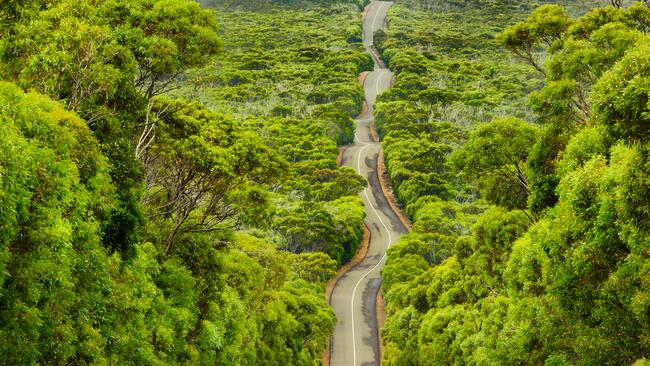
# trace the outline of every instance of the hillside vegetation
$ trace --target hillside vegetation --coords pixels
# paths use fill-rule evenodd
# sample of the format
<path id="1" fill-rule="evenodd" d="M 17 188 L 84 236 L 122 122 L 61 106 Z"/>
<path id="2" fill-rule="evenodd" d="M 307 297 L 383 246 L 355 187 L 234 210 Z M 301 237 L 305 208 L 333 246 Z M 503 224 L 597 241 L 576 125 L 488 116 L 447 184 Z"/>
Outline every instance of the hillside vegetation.
<path id="1" fill-rule="evenodd" d="M 0 9 L 0 107 L 0 243 L 0 364 L 122 364 L 317 365 L 334 326 L 334 314 L 323 298 L 324 282 L 356 251 L 362 232 L 363 207 L 356 194 L 366 182 L 352 170 L 336 168 L 337 144 L 352 141 L 352 116 L 360 111 L 362 92 L 355 77 L 373 64 L 358 45 L 359 21 L 358 5 L 342 3 L 288 5 L 273 13 L 222 8 L 217 15 L 191 1 L 83 1 L 5 2 Z"/>
<path id="2" fill-rule="evenodd" d="M 375 65 L 361 44 L 361 12 L 368 0 L 51 0 L 4 1 L 0 6 L 0 354 L 0 365 L 318 365 L 337 321 L 324 296 L 326 281 L 356 254 L 363 233 L 364 207 L 357 193 L 368 184 L 354 170 L 336 165 L 340 146 L 354 142 L 354 117 L 361 113 L 364 96 L 357 76 Z M 650 1 L 397 0 L 388 13 L 388 29 L 375 33 L 376 48 L 396 76 L 395 86 L 378 97 L 374 110 L 390 183 L 414 228 L 390 249 L 382 277 L 387 316 L 382 335 L 385 365 L 646 365 L 650 347 Z"/>
<path id="3" fill-rule="evenodd" d="M 386 365 L 483 365 L 487 364 L 608 365 L 631 364 L 648 354 L 650 294 L 648 248 L 648 144 L 646 127 L 648 108 L 647 74 L 650 10 L 641 2 L 624 9 L 603 5 L 588 12 L 580 1 L 555 4 L 504 2 L 403 1 L 389 11 L 390 29 L 379 33 L 379 49 L 397 75 L 396 87 L 381 96 L 376 109 L 377 126 L 383 138 L 389 176 L 399 200 L 414 221 L 413 230 L 391 249 L 383 277 L 388 318 L 383 333 Z"/>

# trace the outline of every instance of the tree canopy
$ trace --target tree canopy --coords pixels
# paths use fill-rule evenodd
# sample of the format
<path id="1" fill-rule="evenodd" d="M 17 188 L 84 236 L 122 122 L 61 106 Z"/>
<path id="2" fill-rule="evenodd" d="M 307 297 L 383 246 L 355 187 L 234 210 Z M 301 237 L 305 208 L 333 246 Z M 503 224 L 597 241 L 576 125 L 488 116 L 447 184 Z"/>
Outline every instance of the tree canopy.
<path id="1" fill-rule="evenodd" d="M 367 183 L 353 171 L 336 167 L 337 144 L 353 140 L 353 116 L 361 110 L 362 93 L 356 78 L 358 73 L 373 66 L 359 43 L 358 7 L 340 3 L 274 5 L 284 12 L 270 15 L 261 9 L 209 11 L 193 1 L 74 1 L 5 1 L 0 10 L 0 150 L 0 359 L 9 364 L 109 364 L 132 365 L 219 364 L 255 365 L 262 364 L 317 365 L 333 330 L 336 317 L 324 298 L 325 282 L 354 254 L 362 236 L 363 205 L 356 195 Z M 258 35 L 267 36 L 273 47 L 262 48 Z"/>
<path id="2" fill-rule="evenodd" d="M 449 8 L 438 8 L 426 1 L 413 0 L 419 7 L 394 6 L 390 30 L 381 37 L 380 50 L 390 61 L 398 64 L 396 89 L 381 96 L 376 113 L 387 153 L 422 136 L 448 146 L 444 159 L 427 166 L 427 173 L 444 169 L 447 192 L 404 195 L 402 177 L 415 177 L 421 161 L 416 154 L 392 155 L 399 163 L 388 161 L 389 175 L 397 181 L 398 196 L 414 221 L 412 231 L 391 248 L 383 274 L 387 316 L 383 337 L 385 347 L 384 362 L 389 365 L 495 364 L 593 365 L 644 364 L 648 350 L 647 255 L 647 182 L 648 153 L 645 119 L 649 107 L 646 86 L 648 7 L 642 3 L 581 9 L 579 2 L 566 2 L 567 8 L 545 4 L 529 13 L 505 2 L 485 7 L 482 1 L 448 2 Z M 499 99 L 512 108 L 503 117 L 486 110 L 483 115 L 460 105 L 473 105 L 494 110 L 493 89 L 479 98 L 470 91 L 468 80 L 485 79 L 481 88 L 491 88 L 498 74 L 508 81 L 512 97 Z M 470 25 L 448 25 L 434 34 L 423 30 L 440 11 L 453 18 L 460 8 Z M 518 71 L 493 59 L 508 59 L 495 44 L 503 47 L 529 67 Z M 450 28 L 469 35 L 456 44 Z M 512 103 L 528 96 L 529 109 Z M 491 67 L 478 67 L 480 62 L 493 56 Z M 519 18 L 499 19 L 501 13 L 517 14 Z M 425 151 L 421 142 L 405 151 Z M 468 42 L 482 33 L 491 35 L 480 41 Z M 531 70 L 530 79 L 522 78 L 522 70 Z M 453 121 L 444 112 L 453 107 Z M 455 122 L 455 130 L 446 126 L 445 122 Z"/>

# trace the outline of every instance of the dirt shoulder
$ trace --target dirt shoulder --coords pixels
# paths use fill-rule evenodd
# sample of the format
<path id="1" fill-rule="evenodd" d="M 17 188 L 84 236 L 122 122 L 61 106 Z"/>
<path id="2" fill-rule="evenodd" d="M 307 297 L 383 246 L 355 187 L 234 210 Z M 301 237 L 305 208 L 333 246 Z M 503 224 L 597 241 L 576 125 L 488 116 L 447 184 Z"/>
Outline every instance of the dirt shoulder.
<path id="1" fill-rule="evenodd" d="M 375 305 L 377 326 L 379 341 L 379 361 L 383 360 L 384 350 L 384 346 L 381 337 L 381 329 L 383 329 L 386 317 L 385 306 L 384 298 L 381 286 L 378 290 L 376 297 L 376 301 Z"/>
<path id="2" fill-rule="evenodd" d="M 394 213 L 396 214 L 400 221 L 407 230 L 410 231 L 412 227 L 412 224 L 401 207 L 397 201 L 391 188 L 388 175 L 386 169 L 383 149 L 380 149 L 377 164 L 377 172 L 381 189 L 389 204 Z"/>

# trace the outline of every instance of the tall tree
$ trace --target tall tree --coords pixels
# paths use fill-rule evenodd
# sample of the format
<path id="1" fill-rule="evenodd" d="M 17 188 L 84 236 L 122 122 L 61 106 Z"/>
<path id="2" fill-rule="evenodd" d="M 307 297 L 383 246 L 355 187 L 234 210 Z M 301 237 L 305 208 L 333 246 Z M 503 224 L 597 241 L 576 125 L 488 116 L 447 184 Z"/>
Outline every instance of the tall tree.
<path id="1" fill-rule="evenodd" d="M 505 118 L 478 126 L 470 132 L 468 140 L 465 145 L 454 153 L 455 164 L 462 170 L 469 179 L 476 182 L 486 198 L 495 203 L 504 207 L 525 209 L 527 205 L 527 200 L 530 190 L 525 164 L 530 150 L 537 140 L 539 129 L 535 126 L 515 118 Z"/>
<path id="2" fill-rule="evenodd" d="M 158 108 L 168 109 L 159 119 L 149 122 L 157 125 L 158 132 L 150 148 L 141 156 L 146 174 L 147 192 L 144 199 L 152 219 L 161 218 L 170 221 L 164 241 L 164 252 L 168 255 L 172 253 L 176 236 L 183 232 L 205 232 L 234 227 L 243 220 L 260 225 L 267 217 L 268 197 L 262 185 L 272 183 L 282 174 L 286 163 L 253 134 L 241 130 L 232 120 L 209 111 L 197 103 L 160 98 Z"/>

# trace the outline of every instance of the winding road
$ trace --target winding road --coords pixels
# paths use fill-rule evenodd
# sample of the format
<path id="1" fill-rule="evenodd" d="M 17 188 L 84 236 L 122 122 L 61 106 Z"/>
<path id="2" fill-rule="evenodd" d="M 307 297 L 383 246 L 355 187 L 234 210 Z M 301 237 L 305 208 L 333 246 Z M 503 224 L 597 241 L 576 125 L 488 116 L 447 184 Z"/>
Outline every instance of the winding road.
<path id="1" fill-rule="evenodd" d="M 384 64 L 374 55 L 375 69 L 366 76 L 364 83 L 364 91 L 368 108 L 367 112 L 356 120 L 356 133 L 355 144 L 348 147 L 343 155 L 343 165 L 353 167 L 358 173 L 367 178 L 370 184 L 360 195 L 364 202 L 367 214 L 365 222 L 370 231 L 371 235 L 368 251 L 364 259 L 338 280 L 332 294 L 331 304 L 337 314 L 337 322 L 331 344 L 330 366 L 380 365 L 379 347 L 380 343 L 377 326 L 376 299 L 381 283 L 380 272 L 385 263 L 387 250 L 406 230 L 390 207 L 380 187 L 377 172 L 378 154 L 381 148 L 380 144 L 372 139 L 371 126 L 373 119 L 373 108 L 377 95 L 391 87 L 393 75 L 388 69 L 380 67 Z M 372 55 L 373 33 L 384 26 L 388 9 L 393 2 L 372 1 L 366 9 L 366 15 L 363 21 L 363 44 Z"/>

